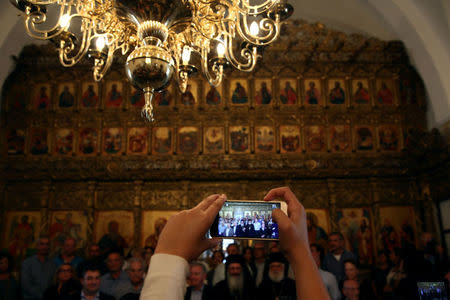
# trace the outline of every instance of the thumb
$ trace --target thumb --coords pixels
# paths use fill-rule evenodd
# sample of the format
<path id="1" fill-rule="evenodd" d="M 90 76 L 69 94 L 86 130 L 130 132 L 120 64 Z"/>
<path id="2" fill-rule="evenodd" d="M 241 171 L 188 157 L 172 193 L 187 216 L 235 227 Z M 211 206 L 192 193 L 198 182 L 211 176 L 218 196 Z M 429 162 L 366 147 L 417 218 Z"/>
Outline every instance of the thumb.
<path id="1" fill-rule="evenodd" d="M 292 222 L 291 221 L 287 215 L 279 209 L 276 209 L 272 211 L 272 216 L 275 222 L 277 223 L 280 230 L 282 232 L 288 229 L 290 226 Z"/>

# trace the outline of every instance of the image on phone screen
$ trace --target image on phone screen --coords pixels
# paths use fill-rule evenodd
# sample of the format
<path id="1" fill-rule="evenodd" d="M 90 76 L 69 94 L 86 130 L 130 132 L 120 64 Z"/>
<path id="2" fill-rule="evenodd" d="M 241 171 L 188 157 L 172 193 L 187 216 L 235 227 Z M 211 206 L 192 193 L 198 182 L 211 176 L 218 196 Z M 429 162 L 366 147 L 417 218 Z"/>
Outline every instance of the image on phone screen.
<path id="1" fill-rule="evenodd" d="M 279 239 L 278 225 L 272 220 L 272 210 L 281 206 L 281 202 L 247 201 L 241 201 L 231 200 L 226 202 L 225 202 L 210 230 L 211 236 L 228 238 L 247 239 Z"/>

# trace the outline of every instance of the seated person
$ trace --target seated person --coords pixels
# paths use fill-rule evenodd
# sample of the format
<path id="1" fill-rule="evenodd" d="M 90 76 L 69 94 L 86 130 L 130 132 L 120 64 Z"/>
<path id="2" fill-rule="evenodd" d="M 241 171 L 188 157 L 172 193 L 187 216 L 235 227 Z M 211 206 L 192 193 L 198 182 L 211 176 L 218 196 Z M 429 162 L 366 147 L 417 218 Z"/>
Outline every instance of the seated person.
<path id="1" fill-rule="evenodd" d="M 282 253 L 273 253 L 269 255 L 268 263 L 269 267 L 268 273 L 268 277 L 264 279 L 258 288 L 257 295 L 257 299 L 260 300 L 296 299 L 296 292 L 295 281 L 292 279 L 287 277 L 286 274 L 288 269 L 287 265 L 287 261 Z"/>
<path id="2" fill-rule="evenodd" d="M 214 286 L 214 299 L 221 299 L 225 300 L 230 299 L 236 299 L 247 300 L 256 299 L 255 295 L 256 289 L 253 279 L 250 275 L 246 266 L 245 259 L 240 255 L 229 255 L 226 260 L 225 269 L 226 270 L 225 279 L 221 281 Z"/>
<path id="3" fill-rule="evenodd" d="M 190 273 L 188 278 L 189 286 L 186 291 L 184 298 L 184 300 L 193 300 L 197 299 L 206 300 L 211 300 L 215 299 L 213 296 L 213 288 L 205 284 L 206 277 L 207 271 L 206 273 L 206 268 L 204 264 L 200 262 L 194 262 L 190 264 Z"/>

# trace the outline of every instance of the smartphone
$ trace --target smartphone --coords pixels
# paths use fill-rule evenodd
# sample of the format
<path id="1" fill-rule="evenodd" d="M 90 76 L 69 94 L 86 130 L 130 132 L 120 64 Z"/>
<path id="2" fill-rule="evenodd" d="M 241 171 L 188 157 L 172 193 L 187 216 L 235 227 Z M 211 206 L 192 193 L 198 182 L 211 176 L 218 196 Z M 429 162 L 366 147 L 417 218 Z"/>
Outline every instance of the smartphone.
<path id="1" fill-rule="evenodd" d="M 275 240 L 279 239 L 278 225 L 272 220 L 272 210 L 277 208 L 282 210 L 285 214 L 287 211 L 287 203 L 280 201 L 239 200 L 227 200 L 220 211 L 210 229 L 210 236 L 217 237 L 235 239 Z"/>

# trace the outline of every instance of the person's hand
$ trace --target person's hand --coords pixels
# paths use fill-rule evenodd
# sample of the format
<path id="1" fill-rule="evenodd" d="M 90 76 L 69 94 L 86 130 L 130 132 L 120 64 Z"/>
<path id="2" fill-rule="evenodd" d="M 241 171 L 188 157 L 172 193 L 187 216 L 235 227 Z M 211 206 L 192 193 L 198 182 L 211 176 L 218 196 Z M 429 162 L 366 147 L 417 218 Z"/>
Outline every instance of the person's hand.
<path id="1" fill-rule="evenodd" d="M 273 218 L 278 225 L 279 230 L 280 244 L 281 249 L 286 255 L 289 261 L 294 260 L 298 254 L 309 248 L 305 209 L 293 193 L 288 187 L 281 187 L 270 190 L 264 198 L 265 201 L 270 201 L 278 198 L 285 201 L 287 203 L 288 211 L 288 216 L 279 209 L 273 210 L 272 215 Z"/>
<path id="2" fill-rule="evenodd" d="M 213 247 L 218 244 L 219 239 L 207 239 L 205 235 L 226 200 L 226 196 L 216 194 L 206 198 L 195 207 L 191 209 L 182 211 L 169 219 L 160 236 L 154 253 L 159 253 L 170 254 L 179 256 L 189 261 L 195 259 L 205 250 Z"/>

